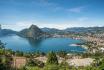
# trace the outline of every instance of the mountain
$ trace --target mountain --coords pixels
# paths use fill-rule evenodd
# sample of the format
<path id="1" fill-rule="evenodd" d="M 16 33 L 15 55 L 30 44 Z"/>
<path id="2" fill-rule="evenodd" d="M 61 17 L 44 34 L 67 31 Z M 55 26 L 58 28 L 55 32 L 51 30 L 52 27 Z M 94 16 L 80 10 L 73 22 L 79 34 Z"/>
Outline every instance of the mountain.
<path id="1" fill-rule="evenodd" d="M 17 32 L 9 29 L 2 29 L 2 26 L 0 24 L 0 37 L 3 36 L 5 36 L 13 34 L 17 34 Z"/>
<path id="2" fill-rule="evenodd" d="M 43 38 L 52 37 L 54 35 L 59 34 L 57 35 L 71 34 L 86 34 L 90 33 L 92 34 L 96 34 L 99 33 L 97 34 L 104 33 L 104 27 L 78 27 L 68 28 L 61 30 L 53 28 L 40 28 L 35 25 L 31 25 L 29 28 L 21 30 L 22 31 L 18 32 L 8 29 L 2 29 L 0 24 L 0 36 L 5 36 L 13 34 L 16 34 L 22 37 L 32 38 L 36 39 Z"/>
<path id="3" fill-rule="evenodd" d="M 58 29 L 52 28 L 48 28 L 44 27 L 46 28 L 41 28 L 42 31 L 48 33 L 52 34 L 61 32 L 63 31 Z"/>
<path id="4" fill-rule="evenodd" d="M 53 28 L 42 28 L 42 31 L 47 33 L 54 34 L 73 34 L 71 33 L 76 34 L 76 33 L 83 34 L 89 33 L 93 34 L 100 33 L 104 33 L 104 27 L 75 27 L 71 28 L 68 28 L 61 30 Z"/>
<path id="5" fill-rule="evenodd" d="M 73 28 L 68 28 L 63 31 L 71 32 L 84 33 L 104 33 L 104 27 L 85 27 L 87 28 L 83 27 L 77 27 Z"/>
<path id="6" fill-rule="evenodd" d="M 37 39 L 49 37 L 49 35 L 48 34 L 44 32 L 39 28 L 35 25 L 31 25 L 28 29 L 23 29 L 23 30 L 19 32 L 19 36 L 25 37 L 28 38 L 32 38 Z"/>
<path id="7" fill-rule="evenodd" d="M 5 36 L 13 34 L 16 34 L 18 32 L 8 29 L 0 29 L 0 36 Z"/>

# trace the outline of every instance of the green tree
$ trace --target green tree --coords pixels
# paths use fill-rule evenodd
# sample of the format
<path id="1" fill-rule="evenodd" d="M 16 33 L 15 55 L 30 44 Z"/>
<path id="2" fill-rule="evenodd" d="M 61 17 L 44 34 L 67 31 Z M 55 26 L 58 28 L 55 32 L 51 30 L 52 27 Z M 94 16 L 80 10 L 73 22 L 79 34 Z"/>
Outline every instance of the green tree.
<path id="1" fill-rule="evenodd" d="M 0 70 L 11 70 L 11 59 L 6 56 L 2 56 L 1 58 L 0 56 Z"/>
<path id="2" fill-rule="evenodd" d="M 60 69 L 58 70 L 69 70 L 69 65 L 66 61 L 62 61 L 59 66 Z"/>
<path id="3" fill-rule="evenodd" d="M 30 58 L 27 63 L 26 66 L 36 67 L 36 66 L 41 68 L 44 67 L 44 63 L 33 58 Z"/>
<path id="4" fill-rule="evenodd" d="M 49 52 L 48 54 L 48 58 L 46 63 L 49 64 L 54 64 L 58 65 L 58 60 L 56 54 L 53 52 Z"/>
<path id="5" fill-rule="evenodd" d="M 100 64 L 99 68 L 100 70 L 104 70 L 104 58 L 103 58 Z"/>
<path id="6" fill-rule="evenodd" d="M 15 54 L 17 56 L 23 56 L 25 54 L 21 51 L 16 51 Z"/>
<path id="7" fill-rule="evenodd" d="M 36 66 L 36 64 L 33 58 L 30 58 L 27 63 L 26 66 Z"/>
<path id="8" fill-rule="evenodd" d="M 0 42 L 0 53 L 1 55 L 5 54 L 5 44 L 1 42 L 1 39 Z"/>
<path id="9" fill-rule="evenodd" d="M 65 51 L 61 51 L 57 53 L 59 54 L 58 55 L 61 57 L 65 58 L 67 54 Z"/>

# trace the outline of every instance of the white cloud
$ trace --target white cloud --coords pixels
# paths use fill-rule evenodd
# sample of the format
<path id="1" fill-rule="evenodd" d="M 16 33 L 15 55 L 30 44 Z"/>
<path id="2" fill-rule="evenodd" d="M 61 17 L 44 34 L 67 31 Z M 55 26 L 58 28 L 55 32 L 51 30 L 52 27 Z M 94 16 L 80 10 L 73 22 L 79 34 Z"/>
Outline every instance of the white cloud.
<path id="1" fill-rule="evenodd" d="M 75 19 L 77 20 L 69 21 L 70 20 L 66 21 L 52 22 L 36 21 L 24 21 L 18 22 L 14 24 L 3 24 L 2 27 L 6 29 L 10 29 L 14 30 L 19 31 L 23 29 L 28 28 L 33 24 L 38 26 L 40 28 L 46 27 L 51 28 L 63 29 L 73 27 L 88 27 L 97 26 L 97 22 L 98 23 L 100 22 L 90 21 L 89 21 L 88 17 L 78 17 L 80 18 Z M 100 24 L 102 24 L 101 22 Z"/>
<path id="2" fill-rule="evenodd" d="M 2 25 L 3 29 L 10 29 L 18 31 L 22 30 L 20 29 L 29 28 L 32 24 L 36 25 L 41 28 L 46 27 L 51 28 L 64 29 L 68 27 L 74 27 L 76 25 L 75 22 L 71 22 L 65 21 L 67 22 L 56 22 L 52 23 L 51 21 L 51 23 L 47 22 L 36 22 L 38 21 L 34 22 L 32 22 L 26 21 L 28 22 L 24 21 L 26 22 L 18 22 L 14 24 L 4 24 Z"/>
<path id="3" fill-rule="evenodd" d="M 38 22 L 40 21 L 36 22 L 38 21 L 33 22 L 29 21 L 21 21 L 23 22 L 18 22 L 14 24 L 5 24 L 1 26 L 5 29 L 10 29 L 14 30 L 19 31 L 23 29 L 28 28 L 33 24 L 36 25 L 41 28 L 45 27 L 52 28 L 63 29 L 71 27 L 75 27 L 80 25 L 80 23 L 76 21 L 70 21 L 56 22 L 49 22 L 51 23 L 47 22 Z"/>
<path id="4" fill-rule="evenodd" d="M 2 24 L 3 29 L 12 29 L 18 31 L 22 30 L 21 29 L 27 28 L 33 23 L 31 22 L 18 22 L 14 24 Z"/>
<path id="5" fill-rule="evenodd" d="M 81 7 L 83 6 L 79 7 L 76 7 L 68 9 L 67 11 L 76 13 L 80 13 L 85 7 Z"/>

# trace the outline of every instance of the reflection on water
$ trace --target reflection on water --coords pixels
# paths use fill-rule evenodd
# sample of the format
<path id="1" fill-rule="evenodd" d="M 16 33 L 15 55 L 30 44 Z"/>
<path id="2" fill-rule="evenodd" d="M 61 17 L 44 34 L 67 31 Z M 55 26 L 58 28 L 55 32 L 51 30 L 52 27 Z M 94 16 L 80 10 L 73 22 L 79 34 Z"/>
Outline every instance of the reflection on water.
<path id="1" fill-rule="evenodd" d="M 32 47 L 39 47 L 41 43 L 43 40 L 44 39 L 36 39 L 30 38 L 26 38 L 29 43 Z"/>

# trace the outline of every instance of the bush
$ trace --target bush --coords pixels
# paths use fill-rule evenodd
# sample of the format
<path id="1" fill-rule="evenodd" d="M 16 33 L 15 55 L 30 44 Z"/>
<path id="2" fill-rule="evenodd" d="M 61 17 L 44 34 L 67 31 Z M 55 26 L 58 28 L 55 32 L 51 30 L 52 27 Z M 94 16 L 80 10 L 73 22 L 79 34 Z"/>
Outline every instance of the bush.
<path id="1" fill-rule="evenodd" d="M 48 58 L 46 63 L 49 64 L 54 64 L 58 65 L 58 60 L 56 54 L 54 52 L 50 52 L 49 54 L 48 52 Z"/>
<path id="2" fill-rule="evenodd" d="M 69 65 L 66 61 L 62 61 L 59 66 L 60 69 L 58 70 L 69 70 Z"/>
<path id="3" fill-rule="evenodd" d="M 30 58 L 27 63 L 26 66 L 30 66 L 35 67 L 36 66 L 41 68 L 44 67 L 44 63 L 35 59 L 31 58 Z"/>
<path id="4" fill-rule="evenodd" d="M 15 54 L 17 56 L 23 56 L 24 53 L 20 51 L 16 51 Z"/>
<path id="5" fill-rule="evenodd" d="M 53 64 L 49 65 L 46 65 L 44 68 L 44 70 L 59 70 L 59 66 L 54 64 L 52 65 Z"/>
<path id="6" fill-rule="evenodd" d="M 67 52 L 63 51 L 62 51 L 58 52 L 58 54 L 59 56 L 64 58 L 65 56 L 66 58 Z"/>

